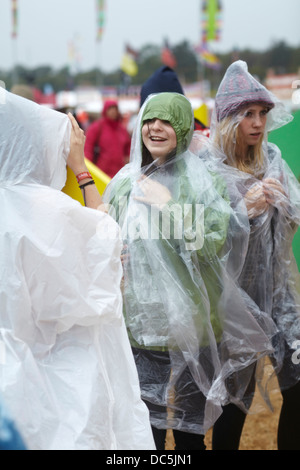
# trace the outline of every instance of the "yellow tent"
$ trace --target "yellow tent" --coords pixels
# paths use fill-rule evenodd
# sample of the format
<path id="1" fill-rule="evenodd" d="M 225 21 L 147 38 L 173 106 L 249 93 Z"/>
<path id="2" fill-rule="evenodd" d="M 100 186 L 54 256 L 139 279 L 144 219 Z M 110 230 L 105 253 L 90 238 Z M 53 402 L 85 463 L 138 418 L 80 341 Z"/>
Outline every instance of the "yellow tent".
<path id="1" fill-rule="evenodd" d="M 194 110 L 194 117 L 204 124 L 207 127 L 209 127 L 209 113 L 208 106 L 204 103 L 202 103 L 198 108 Z"/>
<path id="2" fill-rule="evenodd" d="M 80 191 L 75 175 L 68 167 L 67 172 L 67 179 L 66 184 L 62 191 L 74 199 L 78 201 L 84 206 L 84 203 L 81 190 Z M 97 167 L 93 163 L 86 159 L 85 162 L 89 171 L 91 174 L 100 193 L 102 195 L 107 185 L 110 181 L 110 177 L 108 176 Z"/>

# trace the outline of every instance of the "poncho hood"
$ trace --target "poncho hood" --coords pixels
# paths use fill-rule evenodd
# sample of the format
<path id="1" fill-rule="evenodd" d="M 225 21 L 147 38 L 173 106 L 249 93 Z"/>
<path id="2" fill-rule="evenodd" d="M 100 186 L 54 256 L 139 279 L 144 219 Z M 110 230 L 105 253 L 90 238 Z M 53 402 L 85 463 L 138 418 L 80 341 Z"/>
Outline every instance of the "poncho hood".
<path id="1" fill-rule="evenodd" d="M 259 103 L 265 105 L 271 110 L 275 105 L 275 104 L 269 93 L 264 86 L 259 83 L 255 78 L 248 73 L 248 68 L 246 63 L 242 61 L 236 61 L 228 68 L 217 92 L 215 103 L 218 122 L 228 116 L 234 114 L 247 105 Z"/>
<path id="2" fill-rule="evenodd" d="M 146 121 L 156 118 L 164 121 L 168 121 L 172 126 L 176 134 L 177 140 L 177 155 L 187 150 L 192 138 L 194 125 L 194 120 L 192 108 L 190 103 L 183 95 L 176 93 L 169 93 L 167 92 L 154 95 L 146 102 L 141 121 L 141 128 Z"/>
<path id="3" fill-rule="evenodd" d="M 62 189 L 66 180 L 66 162 L 69 152 L 71 126 L 68 117 L 64 114 L 41 106 L 31 101 L 8 92 L 0 87 L 0 116 L 1 124 L 0 147 L 0 185 L 35 183 L 53 187 L 57 189 Z M 21 160 L 20 155 L 24 156 Z"/>
<path id="4" fill-rule="evenodd" d="M 260 104 L 267 107 L 269 110 L 266 128 L 267 133 L 288 124 L 293 118 L 287 111 L 281 101 L 277 98 L 256 79 L 249 73 L 247 63 L 243 61 L 239 60 L 229 66 L 222 80 L 216 95 L 215 102 L 215 106 L 211 120 L 211 136 L 213 136 L 216 129 L 225 118 L 230 117 L 233 126 L 238 125 L 243 118 L 247 108 L 253 104 Z"/>

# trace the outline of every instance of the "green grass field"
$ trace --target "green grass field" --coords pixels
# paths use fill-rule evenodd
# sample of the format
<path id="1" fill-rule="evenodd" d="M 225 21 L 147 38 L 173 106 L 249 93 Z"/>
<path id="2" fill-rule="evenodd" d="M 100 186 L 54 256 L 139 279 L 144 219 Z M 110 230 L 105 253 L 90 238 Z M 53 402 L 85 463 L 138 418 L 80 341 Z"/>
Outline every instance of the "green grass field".
<path id="1" fill-rule="evenodd" d="M 294 115 L 294 120 L 287 125 L 277 130 L 272 132 L 269 136 L 269 141 L 275 143 L 281 150 L 282 156 L 288 164 L 291 169 L 294 173 L 298 180 L 300 181 L 300 111 L 297 111 Z M 298 266 L 300 272 L 300 228 L 299 228 L 294 238 L 293 245 L 293 249 L 296 259 Z"/>

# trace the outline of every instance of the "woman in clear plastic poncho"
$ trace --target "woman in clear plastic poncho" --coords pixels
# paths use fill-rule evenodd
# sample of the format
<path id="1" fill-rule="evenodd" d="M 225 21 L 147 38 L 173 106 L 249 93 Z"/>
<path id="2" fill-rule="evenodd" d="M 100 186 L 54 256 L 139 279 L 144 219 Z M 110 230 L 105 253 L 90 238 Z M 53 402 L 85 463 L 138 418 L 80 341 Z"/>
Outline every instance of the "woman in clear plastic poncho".
<path id="1" fill-rule="evenodd" d="M 154 445 L 147 408 L 141 400 L 138 377 L 122 314 L 122 297 L 120 287 L 122 268 L 120 258 L 121 249 L 117 224 L 105 213 L 83 207 L 60 191 L 66 182 L 66 163 L 70 147 L 71 123 L 66 115 L 44 108 L 32 102 L 14 95 L 0 88 L 0 197 L 1 203 L 0 252 L 0 343 L 3 354 L 0 363 L 0 391 L 29 450 L 72 450 L 153 449 Z"/>
<path id="2" fill-rule="evenodd" d="M 289 123 L 293 117 L 286 112 L 282 103 L 278 100 L 249 73 L 246 62 L 238 61 L 229 66 L 217 92 L 212 120 L 210 142 L 197 134 L 194 139 L 202 149 L 201 160 L 206 160 L 208 165 L 216 170 L 227 180 L 229 191 L 238 189 L 247 210 L 251 229 L 248 250 L 244 265 L 239 281 L 241 286 L 264 312 L 268 314 L 275 322 L 279 331 L 273 344 L 275 349 L 271 357 L 283 396 L 283 406 L 280 420 L 278 444 L 280 449 L 300 447 L 300 428 L 299 387 L 300 367 L 297 358 L 297 345 L 299 349 L 300 323 L 299 274 L 292 251 L 292 241 L 300 221 L 300 186 L 295 177 L 282 158 L 279 148 L 267 141 L 268 132 Z M 237 447 L 245 416 L 228 406 L 215 428 L 215 448 Z M 264 366 L 259 362 L 256 372 L 256 381 L 265 399 L 269 400 L 268 391 L 276 383 L 263 376 Z M 236 442 L 233 437 L 234 415 L 240 424 Z"/>
<path id="3" fill-rule="evenodd" d="M 234 397 L 229 397 L 224 382 L 235 371 L 241 371 L 251 365 L 257 356 L 265 354 L 270 348 L 269 340 L 246 306 L 245 300 L 226 271 L 233 231 L 247 239 L 244 214 L 239 218 L 219 194 L 226 198 L 226 184 L 215 175 L 210 175 L 188 149 L 193 133 L 193 113 L 190 103 L 184 96 L 174 93 L 162 93 L 148 97 L 140 111 L 132 139 L 130 163 L 115 176 L 104 194 L 104 201 L 110 204 L 110 212 L 119 222 L 126 251 L 124 255 L 124 315 L 138 370 L 143 397 L 149 408 L 157 449 L 163 449 L 166 429 L 173 428 L 176 449 L 204 449 L 203 436 L 221 413 L 221 405 Z M 239 323 L 241 310 L 244 314 Z"/>

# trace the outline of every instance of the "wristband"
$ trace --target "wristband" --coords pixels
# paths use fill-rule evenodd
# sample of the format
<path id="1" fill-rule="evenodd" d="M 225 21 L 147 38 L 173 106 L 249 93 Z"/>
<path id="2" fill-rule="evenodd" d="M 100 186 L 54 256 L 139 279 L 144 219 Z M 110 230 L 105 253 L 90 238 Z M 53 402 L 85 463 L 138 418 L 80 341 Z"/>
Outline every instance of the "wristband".
<path id="1" fill-rule="evenodd" d="M 83 172 L 81 173 L 77 175 L 76 174 L 77 181 L 78 183 L 84 179 L 89 178 L 93 179 L 92 178 L 92 177 L 90 173 L 88 172 Z"/>
<path id="2" fill-rule="evenodd" d="M 78 188 L 83 189 L 87 186 L 95 184 L 94 180 L 90 181 L 81 185 L 78 186 L 80 187 Z"/>
<path id="3" fill-rule="evenodd" d="M 94 180 L 92 180 L 88 182 L 81 185 L 79 185 L 79 187 L 82 191 L 83 189 L 83 197 L 85 206 L 87 205 L 86 202 L 85 188 L 90 185 L 91 185 L 95 184 Z"/>

